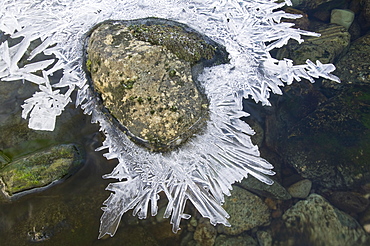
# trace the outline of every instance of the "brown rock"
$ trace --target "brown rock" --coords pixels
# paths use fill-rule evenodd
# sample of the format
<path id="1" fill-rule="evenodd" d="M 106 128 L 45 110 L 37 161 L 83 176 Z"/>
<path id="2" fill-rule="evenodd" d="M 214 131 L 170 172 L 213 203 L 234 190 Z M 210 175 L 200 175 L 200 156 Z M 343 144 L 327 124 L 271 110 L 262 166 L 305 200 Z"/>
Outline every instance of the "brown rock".
<path id="1" fill-rule="evenodd" d="M 285 12 L 293 14 L 297 14 L 302 15 L 302 17 L 297 19 L 284 19 L 281 21 L 286 22 L 290 22 L 296 24 L 292 27 L 294 28 L 303 29 L 303 30 L 307 30 L 310 24 L 308 17 L 308 15 L 304 12 L 300 10 L 289 7 L 288 7 L 284 9 Z"/>
<path id="2" fill-rule="evenodd" d="M 333 193 L 330 197 L 330 200 L 333 205 L 342 210 L 348 213 L 360 213 L 364 211 L 369 205 L 369 200 L 360 195 L 360 194 L 352 192 L 346 192 L 338 191 Z"/>
<path id="3" fill-rule="evenodd" d="M 200 245 L 209 246 L 213 246 L 215 242 L 217 234 L 217 231 L 215 227 L 209 223 L 209 219 L 203 218 L 201 218 L 194 233 L 194 238 Z"/>

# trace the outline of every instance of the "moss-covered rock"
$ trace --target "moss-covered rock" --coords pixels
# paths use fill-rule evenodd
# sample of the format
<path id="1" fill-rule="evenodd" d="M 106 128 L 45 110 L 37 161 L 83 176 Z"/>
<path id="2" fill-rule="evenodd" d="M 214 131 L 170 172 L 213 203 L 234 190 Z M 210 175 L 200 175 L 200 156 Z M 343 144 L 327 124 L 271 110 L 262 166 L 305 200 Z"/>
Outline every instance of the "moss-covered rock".
<path id="1" fill-rule="evenodd" d="M 52 148 L 34 153 L 13 161 L 8 164 L 0 170 L 0 179 L 3 193 L 7 196 L 11 196 L 17 193 L 35 188 L 42 187 L 52 183 L 53 182 L 61 179 L 76 170 L 82 162 L 82 158 L 80 150 L 73 144 L 69 144 L 67 145 L 60 145 L 52 147 Z"/>

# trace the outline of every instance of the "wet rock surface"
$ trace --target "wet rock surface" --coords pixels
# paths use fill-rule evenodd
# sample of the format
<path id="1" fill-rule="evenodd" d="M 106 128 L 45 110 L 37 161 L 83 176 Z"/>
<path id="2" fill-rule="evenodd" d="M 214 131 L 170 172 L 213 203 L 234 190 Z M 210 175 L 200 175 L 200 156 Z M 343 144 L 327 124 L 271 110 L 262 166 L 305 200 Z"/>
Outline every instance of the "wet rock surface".
<path id="1" fill-rule="evenodd" d="M 342 81 L 341 85 L 328 81 L 323 82 L 323 88 L 320 92 L 319 87 L 308 89 L 312 92 L 303 92 L 290 89 L 287 94 L 300 95 L 304 100 L 297 98 L 292 101 L 289 100 L 281 104 L 284 112 L 288 112 L 292 105 L 299 105 L 312 108 L 305 114 L 297 113 L 286 118 L 288 133 L 285 140 L 286 146 L 280 150 L 285 156 L 286 161 L 297 169 L 302 175 L 325 187 L 353 187 L 365 182 L 370 179 L 370 166 L 368 161 L 369 145 L 369 114 L 370 96 L 369 54 L 370 46 L 368 34 L 352 43 L 347 53 L 337 61 L 337 73 Z M 289 114 L 295 113 L 291 109 Z M 300 110 L 296 112 L 304 112 Z"/>
<path id="2" fill-rule="evenodd" d="M 349 48 L 349 51 L 340 59 L 336 65 L 338 72 L 342 76 L 340 76 L 343 84 L 359 84 L 357 85 L 365 84 L 370 86 L 370 34 L 368 34 L 354 41 Z"/>
<path id="3" fill-rule="evenodd" d="M 218 225 L 218 232 L 229 235 L 236 235 L 256 227 L 264 225 L 269 223 L 270 215 L 269 209 L 262 199 L 255 195 L 241 188 L 234 186 L 230 197 L 226 197 L 225 202 L 223 206 L 225 210 L 229 213 L 230 217 L 229 221 L 232 227 L 227 227 L 222 225 Z"/>
<path id="4" fill-rule="evenodd" d="M 146 19 L 136 22 L 109 22 L 101 24 L 91 34 L 87 48 L 88 58 L 86 64 L 91 74 L 92 85 L 101 98 L 104 106 L 118 122 L 121 128 L 136 142 L 154 151 L 165 151 L 177 146 L 183 142 L 199 129 L 207 118 L 208 103 L 205 96 L 197 86 L 194 79 L 201 70 L 203 65 L 195 64 L 201 60 L 208 61 L 213 59 L 220 48 L 196 33 L 186 29 L 182 26 L 177 26 L 172 22 L 162 22 L 158 19 Z"/>
<path id="5" fill-rule="evenodd" d="M 297 203 L 284 213 L 283 217 L 285 227 L 281 232 L 286 238 L 275 241 L 274 245 L 282 245 L 286 246 L 293 245 L 299 245 L 303 242 L 307 245 L 365 245 L 369 242 L 369 238 L 366 233 L 361 227 L 356 220 L 347 214 L 335 208 L 322 197 L 316 194 L 311 194 L 307 199 Z"/>
<path id="6" fill-rule="evenodd" d="M 196 231 L 195 229 L 194 235 L 194 239 L 199 245 L 210 246 L 214 245 L 215 243 L 217 232 L 217 231 L 216 227 L 215 227 L 209 223 L 209 219 L 201 218 L 197 224 Z"/>
<path id="7" fill-rule="evenodd" d="M 0 180 L 2 187 L 3 195 L 10 196 L 23 191 L 30 191 L 31 189 L 43 187 L 71 174 L 79 167 L 82 162 L 82 154 L 76 145 L 70 144 L 68 145 L 61 145 L 53 147 L 47 150 L 37 152 L 13 161 L 7 164 L 2 168 L 0 170 Z"/>
<path id="8" fill-rule="evenodd" d="M 357 87 L 349 90 L 333 98 L 322 104 L 312 113 L 300 121 L 296 126 L 291 129 L 289 137 L 286 141 L 286 147 L 283 151 L 287 162 L 293 166 L 305 177 L 325 187 L 352 187 L 370 179 L 370 167 L 368 162 L 369 144 L 369 130 L 367 122 L 369 115 L 368 98 L 369 88 Z"/>

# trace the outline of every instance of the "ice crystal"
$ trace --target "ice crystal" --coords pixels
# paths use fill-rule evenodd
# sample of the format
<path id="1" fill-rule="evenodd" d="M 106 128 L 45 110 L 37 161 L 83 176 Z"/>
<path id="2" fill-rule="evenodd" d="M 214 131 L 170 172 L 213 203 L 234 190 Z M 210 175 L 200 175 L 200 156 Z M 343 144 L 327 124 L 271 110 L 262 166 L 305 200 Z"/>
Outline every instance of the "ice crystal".
<path id="1" fill-rule="evenodd" d="M 302 78 L 312 81 L 319 76 L 340 82 L 338 78 L 330 74 L 334 69 L 333 64 L 314 63 L 308 60 L 306 64 L 296 65 L 289 59 L 277 60 L 271 57 L 269 52 L 284 45 L 291 39 L 302 42 L 301 35 L 317 36 L 318 34 L 292 28 L 292 23 L 281 22 L 282 18 L 297 18 L 301 16 L 286 13 L 280 9 L 286 4 L 291 5 L 290 0 L 280 3 L 270 0 L 150 0 L 89 0 L 2 0 L 0 4 L 0 29 L 8 40 L 0 44 L 0 81 L 25 80 L 39 85 L 40 90 L 24 102 L 22 118 L 29 117 L 29 127 L 38 130 L 53 130 L 56 118 L 70 101 L 71 91 L 77 90 L 76 103 L 88 114 L 92 115 L 92 123 L 99 123 L 106 137 L 101 147 L 96 150 L 109 149 L 105 155 L 106 159 L 118 159 L 119 163 L 112 172 L 104 177 L 119 180 L 107 187 L 111 194 L 104 204 L 99 237 L 115 234 L 122 215 L 130 209 L 140 218 L 146 218 L 149 209 L 152 216 L 157 215 L 157 201 L 162 191 L 169 200 L 163 217 L 170 217 L 174 232 L 178 231 L 181 220 L 191 217 L 183 212 L 188 199 L 197 209 L 202 216 L 209 218 L 213 225 L 219 223 L 229 226 L 227 213 L 222 207 L 225 195 L 229 195 L 233 183 L 251 175 L 268 184 L 272 184 L 272 180 L 265 176 L 274 174 L 272 165 L 259 156 L 258 147 L 252 144 L 250 136 L 255 132 L 239 118 L 249 116 L 242 109 L 242 99 L 249 97 L 268 106 L 270 93 L 281 94 L 280 86 Z M 210 118 L 204 132 L 194 137 L 179 149 L 169 153 L 153 153 L 136 145 L 123 133 L 114 127 L 99 109 L 86 80 L 82 65 L 84 39 L 93 26 L 105 20 L 128 20 L 154 16 L 184 23 L 225 46 L 230 56 L 230 63 L 207 68 L 198 78 L 210 102 Z M 56 71 L 63 71 L 59 82 L 50 84 L 51 79 L 56 80 Z M 40 54 L 55 57 L 51 59 L 36 59 Z M 20 59 L 27 59 L 28 65 L 21 65 Z M 32 43 L 39 44 L 33 48 Z"/>

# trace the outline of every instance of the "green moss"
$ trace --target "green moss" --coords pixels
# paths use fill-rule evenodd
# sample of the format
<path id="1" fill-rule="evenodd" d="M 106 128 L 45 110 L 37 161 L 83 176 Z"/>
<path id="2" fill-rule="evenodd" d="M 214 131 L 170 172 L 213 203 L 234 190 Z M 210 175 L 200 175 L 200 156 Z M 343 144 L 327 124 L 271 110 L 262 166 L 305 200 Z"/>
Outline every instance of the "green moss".
<path id="1" fill-rule="evenodd" d="M 165 143 L 164 142 L 165 139 L 158 137 L 158 135 L 154 133 L 149 133 L 145 135 L 145 139 L 150 143 L 156 146 L 157 149 L 161 143 Z"/>
<path id="2" fill-rule="evenodd" d="M 134 37 L 142 41 L 147 41 L 154 45 L 160 45 L 164 46 L 181 59 L 193 63 L 195 63 L 202 59 L 211 59 L 215 54 L 216 48 L 211 45 L 206 43 L 199 35 L 195 33 L 191 33 L 187 32 L 180 27 L 175 26 L 163 25 L 130 25 L 129 28 Z M 173 76 L 176 74 L 174 72 Z"/>
<path id="3" fill-rule="evenodd" d="M 142 97 L 138 97 L 137 100 L 138 103 L 141 104 L 144 102 L 143 98 Z"/>
<path id="4" fill-rule="evenodd" d="M 169 75 L 170 77 L 174 77 L 176 75 L 176 71 L 172 69 L 170 70 L 169 71 Z"/>
<path id="5" fill-rule="evenodd" d="M 10 162 L 11 162 L 11 158 L 7 155 L 1 150 L 0 151 L 0 169 L 4 166 Z"/>
<path id="6" fill-rule="evenodd" d="M 81 162 L 79 152 L 74 145 L 61 145 L 42 151 L 27 156 L 12 162 L 2 169 L 0 171 L 0 176 L 6 185 L 6 189 L 9 195 L 25 190 L 31 189 L 37 187 L 41 187 L 61 178 L 68 174 L 70 170 L 78 166 Z"/>
<path id="7" fill-rule="evenodd" d="M 57 143 L 53 140 L 45 139 L 36 139 L 34 140 L 24 141 L 18 144 L 14 144 L 15 147 L 4 149 L 3 152 L 6 156 L 12 160 L 16 159 L 36 151 L 47 148 Z M 15 127 L 11 129 L 16 130 L 20 130 L 17 132 L 22 132 L 20 129 Z"/>
<path id="8" fill-rule="evenodd" d="M 92 63 L 90 59 L 87 59 L 86 63 L 86 67 L 89 72 L 91 72 L 91 65 Z"/>
<path id="9" fill-rule="evenodd" d="M 179 109 L 175 106 L 173 106 L 169 108 L 170 111 L 175 112 Z"/>

